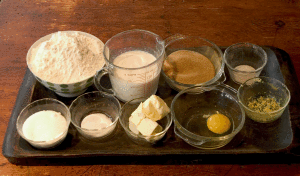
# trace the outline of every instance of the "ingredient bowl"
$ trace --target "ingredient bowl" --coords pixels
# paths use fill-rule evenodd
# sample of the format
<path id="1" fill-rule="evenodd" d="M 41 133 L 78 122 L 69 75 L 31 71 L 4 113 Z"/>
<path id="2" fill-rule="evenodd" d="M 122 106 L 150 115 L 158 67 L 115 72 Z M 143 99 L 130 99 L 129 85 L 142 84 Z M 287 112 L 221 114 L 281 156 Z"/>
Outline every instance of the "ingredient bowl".
<path id="1" fill-rule="evenodd" d="M 264 123 L 269 123 L 274 121 L 278 119 L 282 114 L 286 108 L 290 100 L 290 92 L 286 86 L 281 82 L 273 78 L 265 77 L 256 77 L 258 78 L 253 78 L 247 81 L 240 86 L 238 90 L 238 98 L 240 103 L 243 107 L 246 113 L 247 117 L 257 122 Z"/>
<path id="2" fill-rule="evenodd" d="M 30 70 L 38 81 L 42 84 L 47 88 L 53 91 L 59 95 L 65 97 L 74 97 L 79 95 L 86 91 L 87 88 L 93 84 L 93 78 L 97 71 L 103 67 L 105 63 L 102 53 L 103 46 L 104 46 L 103 42 L 96 37 L 90 34 L 84 32 L 76 31 L 62 31 L 54 33 L 45 36 L 36 41 L 30 48 L 27 54 L 26 58 L 27 64 Z M 73 54 L 71 50 L 69 51 L 61 51 L 57 57 L 62 58 L 69 61 L 62 62 L 62 60 L 58 60 L 46 61 L 48 59 L 41 59 L 41 57 L 38 57 L 38 53 L 42 53 L 38 50 L 44 46 L 45 42 L 50 40 L 53 35 L 57 34 L 64 35 L 73 36 L 77 34 L 81 36 L 85 36 L 94 42 L 94 46 L 84 46 L 84 48 L 80 50 L 80 49 L 77 45 L 73 47 L 83 52 L 93 51 L 93 59 L 90 57 L 85 57 L 86 60 L 83 62 L 87 65 L 79 64 L 80 68 L 76 68 L 77 66 L 74 62 L 75 58 L 71 58 L 74 60 L 67 59 L 65 55 L 69 56 Z M 71 73 L 73 74 L 88 75 L 88 76 L 83 77 L 65 82 L 61 82 L 57 80 L 58 78 L 63 79 L 68 73 L 69 77 Z M 61 74 L 58 74 L 57 71 L 52 70 L 52 68 L 60 70 Z M 87 74 L 87 70 L 92 71 Z M 49 52 L 50 55 L 54 53 Z M 83 55 L 81 59 L 84 59 Z M 74 45 L 77 43 L 75 41 Z M 56 80 L 59 82 L 54 82 Z"/>
<path id="3" fill-rule="evenodd" d="M 187 36 L 178 34 L 170 37 L 165 40 L 165 49 L 167 58 L 164 62 L 162 70 L 162 74 L 165 79 L 167 83 L 171 88 L 175 90 L 180 91 L 186 88 L 196 86 L 210 85 L 216 83 L 224 82 L 226 78 L 224 74 L 224 65 L 223 54 L 219 47 L 211 41 L 195 36 Z M 178 52 L 181 52 L 180 56 L 179 56 Z"/>
<path id="4" fill-rule="evenodd" d="M 132 113 L 133 112 L 137 109 L 140 104 L 140 102 L 144 102 L 147 98 L 138 98 L 132 100 L 125 103 L 121 110 L 120 121 L 120 123 L 126 133 L 131 140 L 137 144 L 146 146 L 150 146 L 158 143 L 163 138 L 170 127 L 172 123 L 171 119 L 170 114 L 167 115 L 157 122 L 162 128 L 162 131 L 158 133 L 148 136 L 143 135 L 140 133 L 137 134 L 133 132 L 129 129 L 129 119 Z"/>
<path id="5" fill-rule="evenodd" d="M 33 146 L 40 149 L 46 149 L 55 147 L 61 143 L 65 139 L 68 132 L 71 116 L 69 110 L 67 106 L 61 102 L 57 100 L 49 98 L 44 98 L 46 99 L 41 99 L 33 102 L 29 104 L 23 109 L 19 115 L 16 123 L 16 127 L 19 135 Z M 38 112 L 45 111 L 47 110 L 54 111 L 60 113 L 66 120 L 64 124 L 62 123 L 53 124 L 52 122 L 48 121 L 40 121 L 34 120 L 37 122 L 34 124 L 31 123 L 30 128 L 24 129 L 24 124 L 30 116 Z M 59 135 L 57 135 L 54 139 L 48 140 L 42 141 L 44 140 L 33 140 L 27 137 L 30 137 L 24 134 L 29 134 L 38 133 L 44 136 L 48 136 L 51 135 L 50 131 L 55 131 L 59 128 L 61 130 Z M 38 128 L 46 127 L 47 130 Z M 53 129 L 53 125 L 55 125 L 54 127 Z M 43 117 L 38 117 L 41 118 Z M 23 130 L 28 130 L 26 131 Z"/>
<path id="6" fill-rule="evenodd" d="M 119 118 L 119 114 L 121 107 L 119 101 L 115 97 L 104 92 L 95 91 L 93 92 L 86 93 L 77 97 L 72 103 L 69 108 L 71 113 L 71 122 L 75 127 L 79 133 L 86 139 L 93 141 L 104 141 L 112 137 L 113 132 L 116 127 Z"/>
<path id="7" fill-rule="evenodd" d="M 233 81 L 238 84 L 242 84 L 243 83 L 249 79 L 259 76 L 262 70 L 266 64 L 267 62 L 267 55 L 265 51 L 260 47 L 256 45 L 249 43 L 239 43 L 232 45 L 227 48 L 224 53 L 224 57 L 225 63 L 229 71 L 230 76 Z"/>
<path id="8" fill-rule="evenodd" d="M 197 86 L 185 89 L 177 94 L 173 100 L 171 106 L 171 113 L 174 124 L 174 131 L 176 135 L 192 146 L 202 149 L 215 149 L 224 146 L 230 142 L 234 137 L 243 128 L 245 120 L 245 114 L 243 108 L 238 102 L 236 95 L 236 90 L 224 84 L 208 86 Z M 219 115 L 221 114 L 229 118 L 230 124 L 229 129 L 225 132 L 221 134 L 211 132 L 208 126 L 208 118 L 215 114 Z M 220 124 L 221 128 L 229 124 Z"/>
<path id="9" fill-rule="evenodd" d="M 99 70 L 95 77 L 94 82 L 97 89 L 111 94 L 115 96 L 124 103 L 133 99 L 141 97 L 149 97 L 157 91 L 161 68 L 163 61 L 165 58 L 164 42 L 160 36 L 149 31 L 137 29 L 133 29 L 116 34 L 105 43 L 103 53 L 106 65 L 103 69 Z M 111 85 L 111 89 L 106 89 L 101 83 L 102 76 L 106 75 L 108 74 Z"/>

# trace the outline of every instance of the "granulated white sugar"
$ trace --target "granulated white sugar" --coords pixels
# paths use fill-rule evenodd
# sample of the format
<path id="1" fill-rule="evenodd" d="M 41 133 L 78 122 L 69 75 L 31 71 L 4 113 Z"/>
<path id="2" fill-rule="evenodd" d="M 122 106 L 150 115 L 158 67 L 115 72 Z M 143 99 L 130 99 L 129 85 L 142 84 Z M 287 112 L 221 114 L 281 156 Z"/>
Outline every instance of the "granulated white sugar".
<path id="1" fill-rule="evenodd" d="M 36 141 L 48 141 L 54 139 L 60 135 L 65 131 L 67 125 L 67 121 L 66 120 L 61 114 L 61 113 L 50 110 L 43 110 L 45 111 L 40 111 L 33 114 L 28 118 L 26 120 L 23 125 L 23 130 L 22 130 L 25 136 L 26 137 L 31 140 Z"/>

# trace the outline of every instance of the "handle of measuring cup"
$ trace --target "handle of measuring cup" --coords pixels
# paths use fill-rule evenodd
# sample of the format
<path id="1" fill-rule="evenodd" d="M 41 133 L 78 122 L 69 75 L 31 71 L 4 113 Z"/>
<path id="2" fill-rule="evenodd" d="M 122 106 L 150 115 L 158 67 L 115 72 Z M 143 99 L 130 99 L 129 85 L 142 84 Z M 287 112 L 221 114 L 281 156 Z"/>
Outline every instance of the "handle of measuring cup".
<path id="1" fill-rule="evenodd" d="M 95 76 L 94 77 L 94 84 L 99 91 L 104 91 L 110 94 L 115 95 L 115 91 L 114 93 L 113 89 L 108 89 L 102 86 L 101 84 L 101 80 L 104 75 L 109 74 L 108 71 L 109 70 L 105 67 L 101 68 L 103 69 L 98 70 Z"/>

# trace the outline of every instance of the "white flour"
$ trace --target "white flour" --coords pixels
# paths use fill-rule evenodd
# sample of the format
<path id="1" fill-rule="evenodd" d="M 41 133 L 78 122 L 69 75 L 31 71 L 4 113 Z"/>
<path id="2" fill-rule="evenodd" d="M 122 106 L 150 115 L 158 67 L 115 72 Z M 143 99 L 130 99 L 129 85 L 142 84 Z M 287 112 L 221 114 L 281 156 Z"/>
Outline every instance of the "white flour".
<path id="1" fill-rule="evenodd" d="M 32 56 L 29 60 L 29 65 L 33 73 L 40 78 L 49 82 L 60 84 L 65 84 L 78 82 L 88 78 L 94 75 L 96 71 L 103 67 L 104 63 L 104 59 L 102 53 L 103 47 L 103 43 L 94 39 L 77 32 L 72 33 L 72 34 L 64 32 L 58 32 L 53 34 L 50 40 L 44 42 L 39 45 L 36 49 L 32 51 Z"/>

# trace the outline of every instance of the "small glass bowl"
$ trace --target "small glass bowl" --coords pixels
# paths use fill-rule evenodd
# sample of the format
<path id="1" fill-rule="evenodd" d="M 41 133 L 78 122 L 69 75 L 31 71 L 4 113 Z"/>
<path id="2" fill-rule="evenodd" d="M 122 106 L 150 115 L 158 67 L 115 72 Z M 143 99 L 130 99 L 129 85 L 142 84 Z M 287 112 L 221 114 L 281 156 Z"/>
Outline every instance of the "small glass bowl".
<path id="1" fill-rule="evenodd" d="M 247 117 L 257 122 L 264 123 L 269 123 L 274 121 L 278 119 L 282 114 L 286 108 L 289 103 L 291 97 L 290 92 L 286 86 L 281 82 L 280 81 L 273 78 L 265 77 L 258 77 L 250 79 L 241 85 L 238 90 L 238 98 L 240 103 L 243 107 L 246 113 Z M 264 97 L 273 98 L 280 104 L 280 108 L 277 110 L 272 112 L 266 113 L 268 112 L 258 112 L 251 109 L 248 106 L 250 100 L 253 100 L 253 98 L 259 98 L 260 96 Z"/>
<path id="2" fill-rule="evenodd" d="M 63 103 L 55 99 L 47 98 L 43 99 L 41 99 L 33 102 L 29 104 L 23 109 L 19 115 L 16 123 L 16 127 L 19 134 L 19 135 L 33 146 L 39 149 L 46 149 L 53 148 L 57 146 L 65 139 L 67 135 L 71 117 L 68 107 Z M 62 116 L 66 119 L 67 124 L 63 132 L 58 136 L 54 139 L 47 141 L 37 141 L 31 140 L 26 137 L 25 136 L 23 132 L 23 127 L 24 123 L 29 117 L 35 113 L 44 110 L 50 110 L 58 112 L 60 112 Z"/>
<path id="3" fill-rule="evenodd" d="M 248 43 L 239 43 L 232 45 L 227 48 L 224 53 L 224 60 L 227 67 L 229 71 L 230 76 L 233 81 L 238 84 L 242 84 L 243 83 L 249 79 L 256 77 L 258 77 L 265 66 L 267 62 L 267 55 L 265 51 L 259 46 L 254 44 Z M 250 66 L 256 70 L 251 71 L 247 70 L 242 70 L 236 69 L 237 66 L 241 66 L 242 65 L 247 66 L 246 68 Z"/>
<path id="4" fill-rule="evenodd" d="M 126 103 L 125 103 L 121 110 L 120 121 L 120 123 L 126 133 L 132 141 L 139 145 L 149 146 L 157 144 L 163 138 L 170 127 L 172 123 L 171 119 L 170 114 L 167 115 L 157 122 L 158 124 L 162 126 L 163 129 L 162 132 L 153 135 L 147 136 L 145 136 L 141 134 L 136 134 L 129 129 L 129 119 L 131 115 L 137 108 L 140 104 L 140 102 L 144 102 L 148 98 L 139 98 L 131 100 Z"/>
<path id="5" fill-rule="evenodd" d="M 245 122 L 245 113 L 242 106 L 238 102 L 236 95 L 236 90 L 231 87 L 224 84 L 209 86 L 195 86 L 184 90 L 178 93 L 173 100 L 171 106 L 171 113 L 174 124 L 174 131 L 176 135 L 192 146 L 202 149 L 216 149 L 224 146 L 230 142 L 240 131 L 243 127 Z M 231 123 L 231 126 L 229 130 L 223 134 L 217 134 L 210 131 L 207 126 L 207 120 L 211 115 L 220 113 L 228 117 Z"/>
<path id="6" fill-rule="evenodd" d="M 71 122 L 75 127 L 79 133 L 86 139 L 93 141 L 98 142 L 106 140 L 110 137 L 112 137 L 113 132 L 116 127 L 119 118 L 119 114 L 121 106 L 117 98 L 104 92 L 98 91 L 86 93 L 77 97 L 71 104 L 69 108 L 71 115 Z M 95 113 L 100 113 L 104 114 L 112 120 L 111 124 L 105 128 L 97 129 L 87 129 L 81 127 L 81 122 L 86 116 Z"/>
<path id="7" fill-rule="evenodd" d="M 165 46 L 166 56 L 167 56 L 176 51 L 181 50 L 188 50 L 197 52 L 207 57 L 213 64 L 215 68 L 215 77 L 208 81 L 203 83 L 195 84 L 186 84 L 178 82 L 166 75 L 164 71 L 164 65 L 163 63 L 162 70 L 162 74 L 165 79 L 165 80 L 169 86 L 173 89 L 177 91 L 180 91 L 190 87 L 197 86 L 201 86 L 210 85 L 218 83 L 223 83 L 226 79 L 224 72 L 224 68 L 225 64 L 223 57 L 223 53 L 217 45 L 210 41 L 206 39 L 196 36 L 187 36 L 179 34 L 178 34 L 171 36 L 165 40 Z"/>

